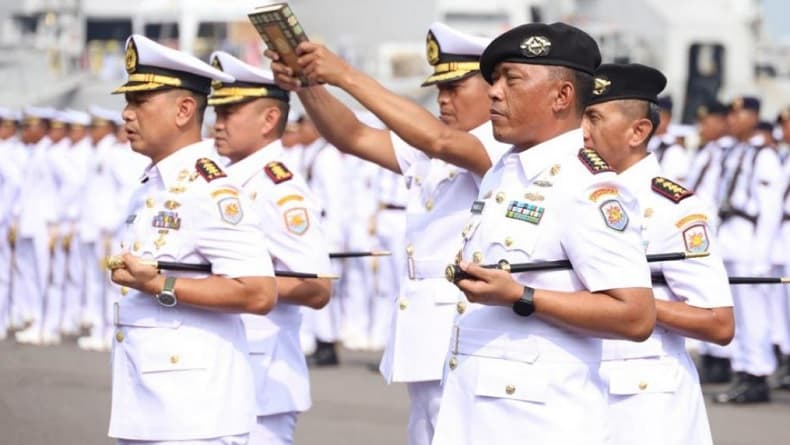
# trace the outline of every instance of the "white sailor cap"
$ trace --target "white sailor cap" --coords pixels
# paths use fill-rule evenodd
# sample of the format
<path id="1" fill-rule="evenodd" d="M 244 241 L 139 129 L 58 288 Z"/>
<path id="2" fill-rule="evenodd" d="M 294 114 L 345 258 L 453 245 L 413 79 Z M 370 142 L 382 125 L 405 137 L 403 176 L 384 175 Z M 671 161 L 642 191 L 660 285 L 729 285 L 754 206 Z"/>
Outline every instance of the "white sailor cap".
<path id="1" fill-rule="evenodd" d="M 290 98 L 289 92 L 280 88 L 275 84 L 273 74 L 270 70 L 254 67 L 223 51 L 216 51 L 210 57 L 211 65 L 222 72 L 229 74 L 236 79 L 232 82 L 225 82 L 216 80 L 212 82 L 212 93 L 208 100 L 209 106 L 216 106 L 236 103 L 265 97 L 288 102 Z"/>
<path id="2" fill-rule="evenodd" d="M 85 112 L 72 109 L 66 109 L 60 113 L 64 122 L 72 126 L 79 126 L 86 127 L 91 124 L 91 116 Z"/>
<path id="3" fill-rule="evenodd" d="M 195 57 L 159 44 L 141 35 L 134 34 L 128 38 L 126 44 L 125 67 L 128 74 L 128 80 L 124 85 L 114 90 L 113 94 L 144 91 L 151 91 L 170 88 L 177 88 L 190 90 L 205 95 L 209 94 L 212 80 L 227 82 L 233 82 L 233 77 L 214 68 Z"/>
<path id="4" fill-rule="evenodd" d="M 422 86 L 426 86 L 455 81 L 469 77 L 479 72 L 479 59 L 485 48 L 491 43 L 492 39 L 470 35 L 458 31 L 440 22 L 435 22 L 430 26 L 426 39 L 426 54 L 428 62 L 433 66 L 434 72 L 423 82 Z"/>
<path id="5" fill-rule="evenodd" d="M 55 116 L 56 110 L 50 107 L 35 107 L 29 106 L 23 108 L 22 117 L 22 121 L 26 124 L 30 124 L 37 123 L 43 120 L 49 121 Z"/>
<path id="6" fill-rule="evenodd" d="M 21 121 L 21 112 L 4 107 L 0 107 L 0 121 L 7 121 L 16 122 Z"/>
<path id="7" fill-rule="evenodd" d="M 91 105 L 88 110 L 91 118 L 90 126 L 94 127 L 98 127 L 110 124 L 117 124 L 120 118 L 121 113 L 115 110 L 105 108 L 95 105 Z"/>

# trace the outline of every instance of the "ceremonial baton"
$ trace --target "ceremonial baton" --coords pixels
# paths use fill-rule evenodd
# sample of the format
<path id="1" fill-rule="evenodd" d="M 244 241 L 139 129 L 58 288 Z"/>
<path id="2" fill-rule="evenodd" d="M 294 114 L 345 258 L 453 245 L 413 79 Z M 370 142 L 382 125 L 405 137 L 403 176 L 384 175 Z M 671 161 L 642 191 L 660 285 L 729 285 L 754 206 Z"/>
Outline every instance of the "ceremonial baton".
<path id="1" fill-rule="evenodd" d="M 146 260 L 141 260 L 142 264 L 151 266 L 161 270 L 212 273 L 212 268 L 211 264 L 205 264 L 183 263 L 166 261 Z M 275 277 L 286 277 L 312 279 L 330 279 L 335 280 L 340 278 L 338 276 L 329 274 L 321 274 L 298 272 L 274 270 Z M 108 269 L 112 270 L 122 268 L 124 263 L 120 256 L 108 257 L 106 264 Z"/>
<path id="2" fill-rule="evenodd" d="M 355 252 L 334 252 L 329 254 L 329 259 L 342 258 L 370 257 L 390 256 L 392 252 L 386 251 L 363 251 L 359 252 L 353 251 Z"/>
<path id="3" fill-rule="evenodd" d="M 522 263 L 510 264 L 507 260 L 502 260 L 495 264 L 482 265 L 481 267 L 489 269 L 498 269 L 506 271 L 510 273 L 572 269 L 572 263 L 568 260 L 559 260 L 543 261 L 528 263 Z M 707 257 L 710 253 L 697 253 L 673 252 L 671 253 L 651 254 L 646 256 L 647 262 L 675 261 L 696 258 Z M 457 264 L 450 264 L 445 270 L 445 276 L 448 281 L 454 282 L 475 277 L 462 270 Z"/>
<path id="4" fill-rule="evenodd" d="M 770 277 L 748 276 L 733 276 L 728 278 L 729 284 L 733 285 L 756 284 L 790 284 L 790 277 Z M 666 278 L 663 274 L 655 274 L 651 275 L 653 285 L 668 285 Z"/>

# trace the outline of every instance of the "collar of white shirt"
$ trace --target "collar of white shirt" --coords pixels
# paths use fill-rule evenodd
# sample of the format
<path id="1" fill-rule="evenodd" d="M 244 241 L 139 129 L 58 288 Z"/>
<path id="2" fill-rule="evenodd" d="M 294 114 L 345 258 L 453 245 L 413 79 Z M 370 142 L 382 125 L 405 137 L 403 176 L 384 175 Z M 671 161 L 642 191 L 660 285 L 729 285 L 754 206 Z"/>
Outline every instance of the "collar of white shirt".
<path id="1" fill-rule="evenodd" d="M 527 180 L 532 180 L 552 165 L 560 162 L 569 155 L 579 151 L 583 146 L 583 134 L 581 129 L 575 129 L 566 132 L 532 147 L 519 153 L 511 151 L 511 155 L 516 155 L 519 159 L 524 173 Z"/>
<path id="2" fill-rule="evenodd" d="M 213 160 L 216 160 L 216 153 L 213 147 L 213 140 L 204 140 L 192 144 L 179 149 L 154 165 L 149 166 L 145 171 L 144 175 L 151 180 L 161 177 L 161 182 L 164 187 L 168 188 L 175 184 L 178 180 L 179 173 L 181 170 L 194 168 L 192 161 L 202 157 L 207 157 Z"/>
<path id="3" fill-rule="evenodd" d="M 620 180 L 629 190 L 639 190 L 645 188 L 646 184 L 649 184 L 653 177 L 660 175 L 661 169 L 655 154 L 648 154 L 648 155 L 618 175 Z"/>
<path id="4" fill-rule="evenodd" d="M 228 166 L 226 170 L 233 177 L 237 180 L 245 183 L 259 172 L 267 164 L 272 161 L 281 161 L 284 157 L 284 152 L 280 140 L 275 140 L 267 145 L 241 160 Z"/>

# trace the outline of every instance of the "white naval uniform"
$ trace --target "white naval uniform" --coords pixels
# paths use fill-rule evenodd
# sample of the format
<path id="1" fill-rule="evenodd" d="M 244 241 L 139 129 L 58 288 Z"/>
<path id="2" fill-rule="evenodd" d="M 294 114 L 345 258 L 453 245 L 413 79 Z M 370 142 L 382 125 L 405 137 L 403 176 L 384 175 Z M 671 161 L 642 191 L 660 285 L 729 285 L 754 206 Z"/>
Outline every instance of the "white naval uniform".
<path id="1" fill-rule="evenodd" d="M 444 274 L 445 267 L 451 263 L 457 249 L 457 234 L 466 219 L 466 211 L 477 194 L 480 177 L 471 172 L 438 159 L 431 159 L 392 133 L 392 144 L 408 190 L 408 201 L 406 213 L 407 272 L 406 279 L 401 282 L 400 295 L 394 306 L 391 330 L 379 369 L 387 382 L 407 382 L 410 395 L 409 445 L 430 443 L 435 428 L 441 394 L 440 382 L 444 360 L 459 299 L 463 297 L 458 288 L 447 281 Z M 469 132 L 481 141 L 493 164 L 508 147 L 494 140 L 491 123 L 487 122 Z"/>
<path id="2" fill-rule="evenodd" d="M 676 137 L 668 133 L 660 136 L 653 136 L 648 145 L 648 150 L 655 154 L 661 167 L 662 175 L 679 184 L 685 185 L 687 181 L 687 175 L 690 163 L 688 154 L 686 148 L 679 144 Z"/>
<path id="3" fill-rule="evenodd" d="M 725 178 L 720 189 L 724 208 L 730 210 L 731 216 L 723 218 L 718 233 L 723 259 L 730 275 L 766 275 L 770 272 L 771 256 L 771 247 L 782 217 L 782 210 L 778 204 L 781 200 L 781 168 L 776 151 L 768 147 L 754 146 L 750 143 L 738 143 L 728 156 L 725 165 Z M 736 325 L 735 338 L 732 344 L 732 369 L 756 376 L 770 375 L 776 367 L 776 360 L 772 350 L 770 326 L 765 320 L 770 320 L 770 304 L 771 292 L 768 285 L 737 285 L 731 287 L 734 303 Z"/>
<path id="4" fill-rule="evenodd" d="M 38 328 L 41 322 L 42 310 L 50 272 L 49 227 L 57 221 L 56 189 L 47 151 L 52 141 L 46 136 L 40 141 L 27 149 L 32 151 L 26 164 L 20 187 L 19 200 L 16 257 L 16 266 L 12 272 L 13 290 L 13 300 L 22 319 L 31 321 L 35 324 L 30 329 L 38 334 Z"/>
<path id="5" fill-rule="evenodd" d="M 790 229 L 790 156 L 783 160 L 783 170 L 782 179 L 784 187 L 779 189 L 783 192 L 781 198 L 782 220 L 774 247 L 774 271 L 781 276 L 790 276 Z M 784 285 L 774 285 L 772 299 L 775 303 L 772 310 L 773 318 L 771 325 L 775 324 L 774 342 L 779 345 L 781 352 L 785 355 L 790 355 L 790 286 Z"/>
<path id="6" fill-rule="evenodd" d="M 15 137 L 0 141 L 0 149 L 7 162 L 0 162 L 0 339 L 5 338 L 7 328 L 10 321 L 11 285 L 12 250 L 7 238 L 8 232 L 12 224 L 12 211 L 18 195 L 21 178 L 21 166 L 17 161 L 13 151 L 18 143 Z"/>
<path id="7" fill-rule="evenodd" d="M 119 439 L 143 441 L 205 440 L 247 434 L 254 422 L 254 384 L 247 356 L 247 347 L 242 320 L 239 314 L 207 310 L 183 304 L 171 308 L 163 307 L 150 295 L 132 290 L 115 305 L 114 316 L 115 332 L 112 357 L 112 409 L 108 435 Z M 210 140 L 184 147 L 147 169 L 143 184 L 134 194 L 129 208 L 122 248 L 142 258 L 190 263 L 210 263 L 214 274 L 231 278 L 273 276 L 272 264 L 260 226 L 261 222 L 247 199 L 224 173 L 201 175 L 198 171 L 205 158 L 218 162 Z M 206 274 L 190 272 L 164 272 L 170 276 L 200 278 Z"/>
<path id="8" fill-rule="evenodd" d="M 692 160 L 687 177 L 687 185 L 689 189 L 693 191 L 696 196 L 710 206 L 713 213 L 708 216 L 716 219 L 711 221 L 711 227 L 715 227 L 718 225 L 712 222 L 717 221 L 718 200 L 717 202 L 719 183 L 722 173 L 722 166 L 724 158 L 737 141 L 732 136 L 724 136 L 714 141 L 711 141 L 701 147 Z"/>
<path id="9" fill-rule="evenodd" d="M 320 138 L 303 149 L 303 162 L 304 176 L 309 186 L 322 208 L 321 217 L 321 225 L 326 236 L 330 252 L 342 251 L 344 247 L 343 225 L 345 209 L 343 163 L 341 153 L 324 139 Z M 328 305 L 319 310 L 303 308 L 305 319 L 302 330 L 307 336 L 311 336 L 320 341 L 332 343 L 338 339 L 341 316 L 341 301 L 337 298 L 339 294 L 338 283 L 333 283 L 333 293 L 336 297 L 331 299 Z M 334 272 L 340 272 L 338 264 L 333 264 Z"/>
<path id="10" fill-rule="evenodd" d="M 586 166 L 582 158 L 582 132 L 577 128 L 521 152 L 509 151 L 484 176 L 477 201 L 472 206 L 470 218 L 457 242 L 461 258 L 487 264 L 504 259 L 512 263 L 569 259 L 575 269 L 513 275 L 518 281 L 535 288 L 559 291 L 600 291 L 619 288 L 650 287 L 650 278 L 640 235 L 641 219 L 636 201 L 611 170 Z M 536 316 L 525 318 L 514 313 L 511 307 L 472 304 L 457 318 L 450 344 L 434 445 L 493 444 L 603 444 L 608 442 L 605 393 L 598 371 L 603 340 L 555 325 Z M 605 166 L 599 157 L 597 165 Z"/>
<path id="11" fill-rule="evenodd" d="M 601 375 L 608 387 L 608 420 L 612 425 L 613 445 L 647 444 L 665 445 L 712 444 L 712 439 L 697 370 L 685 348 L 685 336 L 657 324 L 651 337 L 643 342 L 604 339 Z M 653 293 L 657 300 L 683 302 L 692 306 L 704 308 L 732 307 L 732 299 L 723 262 L 718 254 L 714 234 L 710 228 L 709 205 L 694 195 L 678 194 L 678 203 L 652 189 L 652 178 L 660 176 L 661 171 L 656 158 L 651 154 L 619 175 L 619 179 L 637 196 L 643 219 L 642 234 L 648 255 L 672 252 L 709 253 L 709 257 L 651 264 L 651 271 L 666 278 L 668 285 L 654 285 Z"/>
<path id="12" fill-rule="evenodd" d="M 282 169 L 283 148 L 278 140 L 226 168 L 231 178 L 240 184 L 244 192 L 253 201 L 249 211 L 258 214 L 276 270 L 316 273 L 329 273 L 330 266 L 325 238 L 320 226 L 320 207 L 303 178 L 291 172 L 287 165 Z M 308 368 L 300 346 L 299 333 L 302 317 L 299 306 L 281 302 L 266 316 L 242 314 L 249 346 L 249 358 L 253 371 L 256 387 L 255 391 L 257 423 L 250 435 L 250 444 L 291 444 L 297 413 L 307 411 L 311 405 Z"/>

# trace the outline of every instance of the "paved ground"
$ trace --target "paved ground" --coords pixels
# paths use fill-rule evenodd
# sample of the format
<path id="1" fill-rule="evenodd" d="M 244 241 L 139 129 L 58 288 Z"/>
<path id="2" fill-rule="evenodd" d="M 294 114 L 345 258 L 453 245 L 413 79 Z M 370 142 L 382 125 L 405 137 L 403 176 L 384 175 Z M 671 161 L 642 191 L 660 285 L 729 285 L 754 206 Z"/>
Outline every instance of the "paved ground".
<path id="1" fill-rule="evenodd" d="M 106 435 L 109 411 L 109 391 L 108 354 L 82 352 L 73 344 L 42 348 L 20 346 L 8 341 L 0 341 L 0 445 L 32 445 L 45 444 L 72 445 L 111 444 Z M 407 395 L 403 385 L 386 386 L 378 375 L 369 371 L 366 365 L 376 359 L 375 355 L 346 352 L 343 357 L 344 365 L 340 368 L 314 371 L 313 376 L 314 408 L 300 419 L 295 442 L 300 445 L 400 445 L 405 443 L 405 429 L 407 414 Z M 790 392 L 776 393 L 772 404 L 744 407 L 708 406 L 717 445 L 770 445 L 790 442 Z M 706 387 L 705 392 L 713 392 L 720 388 Z"/>

